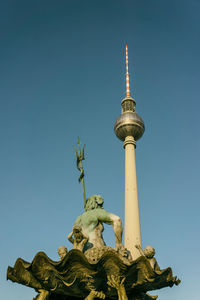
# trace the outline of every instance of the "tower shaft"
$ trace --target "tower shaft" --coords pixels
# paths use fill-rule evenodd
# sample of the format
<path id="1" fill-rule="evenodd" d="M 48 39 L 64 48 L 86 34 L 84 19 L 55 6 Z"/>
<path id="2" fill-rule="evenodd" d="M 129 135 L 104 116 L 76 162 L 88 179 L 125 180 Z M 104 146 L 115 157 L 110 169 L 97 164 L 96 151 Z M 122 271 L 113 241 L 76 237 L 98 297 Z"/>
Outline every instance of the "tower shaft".
<path id="1" fill-rule="evenodd" d="M 141 138 L 144 132 L 145 128 L 144 123 L 141 117 L 136 113 L 135 108 L 136 103 L 134 99 L 130 96 L 129 77 L 128 64 L 128 48 L 126 44 L 126 97 L 122 100 L 121 104 L 122 108 L 122 112 L 116 121 L 114 126 L 114 130 L 117 137 L 124 142 L 125 156 L 125 210 L 124 241 L 125 247 L 131 252 L 133 260 L 140 256 L 138 249 L 134 246 L 141 245 L 141 236 L 140 227 L 139 208 L 137 186 L 136 168 L 135 153 L 136 141 Z"/>
<path id="2" fill-rule="evenodd" d="M 133 136 L 127 136 L 124 141 L 125 157 L 125 215 L 124 238 L 124 244 L 127 249 L 131 252 L 133 259 L 135 259 L 139 256 L 139 252 L 135 245 L 141 245 L 140 219 L 139 214 L 138 194 L 137 187 L 136 167 L 135 152 L 135 147 L 136 143 Z"/>

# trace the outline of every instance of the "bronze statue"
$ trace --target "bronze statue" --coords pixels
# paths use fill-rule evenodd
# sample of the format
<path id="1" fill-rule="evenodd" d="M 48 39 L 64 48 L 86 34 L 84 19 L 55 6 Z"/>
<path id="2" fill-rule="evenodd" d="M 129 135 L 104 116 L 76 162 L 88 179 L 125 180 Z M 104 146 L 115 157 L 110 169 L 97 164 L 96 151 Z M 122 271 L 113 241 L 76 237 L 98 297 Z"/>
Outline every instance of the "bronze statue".
<path id="1" fill-rule="evenodd" d="M 80 141 L 78 140 L 79 151 L 76 150 L 77 162 L 77 166 L 81 174 L 79 179 L 83 185 L 84 207 L 85 211 L 77 218 L 74 224 L 72 232 L 68 235 L 68 239 L 73 245 L 73 249 L 68 252 L 65 246 L 58 247 L 58 253 L 60 257 L 60 261 L 53 261 L 43 252 L 38 252 L 30 264 L 19 257 L 13 267 L 8 267 L 7 274 L 7 279 L 33 288 L 39 293 L 34 300 L 92 300 L 96 298 L 109 300 L 113 299 L 124 300 L 149 300 L 156 299 L 157 296 L 152 296 L 147 293 L 149 291 L 179 284 L 180 280 L 173 276 L 170 267 L 161 271 L 155 258 L 155 249 L 149 245 L 143 251 L 141 247 L 136 245 L 142 255 L 133 262 L 129 250 L 124 247 L 122 243 L 122 223 L 120 217 L 103 209 L 104 199 L 99 195 L 94 195 L 86 199 L 82 160 L 84 160 L 84 147 L 82 152 L 80 146 Z M 105 245 L 102 234 L 104 228 L 103 223 L 112 225 L 115 236 L 115 249 Z"/>
<path id="2" fill-rule="evenodd" d="M 115 235 L 115 246 L 116 250 L 123 248 L 122 241 L 122 230 L 123 232 L 121 220 L 117 215 L 110 213 L 103 208 L 104 199 L 99 195 L 93 195 L 87 199 L 85 207 L 85 212 L 76 219 L 75 224 L 80 226 L 83 232 L 88 238 L 88 242 L 86 243 L 84 251 L 90 248 L 95 247 L 99 248 L 105 246 L 105 243 L 103 239 L 102 235 L 103 229 L 104 231 L 103 223 L 108 224 L 113 226 L 113 230 Z"/>
<path id="3" fill-rule="evenodd" d="M 83 251 L 84 246 L 87 242 L 88 240 L 88 236 L 85 234 L 83 234 L 81 227 L 77 225 L 74 225 L 73 230 L 68 236 L 68 240 L 73 244 L 73 249 L 77 249 L 81 251 Z"/>
<path id="4" fill-rule="evenodd" d="M 146 246 L 144 250 L 144 252 L 142 249 L 140 245 L 135 245 L 135 246 L 139 251 L 141 255 L 146 257 L 150 264 L 153 270 L 158 271 L 160 271 L 160 268 L 157 262 L 157 261 L 154 256 L 155 254 L 155 249 L 151 246 Z"/>
<path id="5" fill-rule="evenodd" d="M 140 251 L 141 256 L 145 257 L 145 258 L 149 263 L 149 264 L 154 272 L 158 275 L 163 275 L 164 273 L 166 277 L 169 276 L 173 284 L 172 283 L 172 287 L 174 283 L 176 285 L 180 284 L 181 280 L 176 277 L 178 276 L 172 276 L 172 272 L 171 268 L 168 268 L 161 270 L 154 256 L 155 254 L 155 249 L 151 246 L 146 246 L 144 250 L 144 252 L 139 244 L 134 246 Z M 140 273 L 140 270 L 138 273 L 138 278 L 137 282 L 132 285 L 132 287 L 139 286 L 144 279 L 143 273 L 144 275 L 144 271 L 142 268 Z M 150 277 L 146 278 L 146 280 L 150 282 L 152 281 Z"/>
<path id="6" fill-rule="evenodd" d="M 116 289 L 117 291 L 118 296 L 118 300 L 128 300 L 128 299 L 124 285 L 124 282 L 126 278 L 124 276 L 121 280 L 120 276 L 112 275 L 111 275 L 107 277 L 109 278 L 108 279 L 107 284 L 112 287 Z"/>
<path id="7" fill-rule="evenodd" d="M 58 249 L 58 255 L 59 255 L 61 260 L 65 257 L 68 252 L 67 248 L 64 246 L 60 246 Z"/>

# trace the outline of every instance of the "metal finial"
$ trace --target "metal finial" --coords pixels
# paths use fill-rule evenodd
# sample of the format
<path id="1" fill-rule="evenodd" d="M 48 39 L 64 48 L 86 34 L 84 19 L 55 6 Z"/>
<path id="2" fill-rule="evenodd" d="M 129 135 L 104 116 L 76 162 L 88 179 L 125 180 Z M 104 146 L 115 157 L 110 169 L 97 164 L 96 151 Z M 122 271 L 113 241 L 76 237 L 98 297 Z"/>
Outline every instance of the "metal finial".
<path id="1" fill-rule="evenodd" d="M 130 92 L 129 79 L 128 64 L 128 48 L 126 43 L 126 97 L 130 97 Z"/>

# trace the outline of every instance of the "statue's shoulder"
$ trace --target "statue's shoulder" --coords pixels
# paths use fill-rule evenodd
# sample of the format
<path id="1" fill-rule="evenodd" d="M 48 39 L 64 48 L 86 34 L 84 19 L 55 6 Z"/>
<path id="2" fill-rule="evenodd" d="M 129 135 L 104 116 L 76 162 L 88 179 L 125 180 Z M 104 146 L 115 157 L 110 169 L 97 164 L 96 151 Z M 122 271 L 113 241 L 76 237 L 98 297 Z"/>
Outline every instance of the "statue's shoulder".
<path id="1" fill-rule="evenodd" d="M 82 215 L 84 215 L 84 219 L 85 217 L 89 222 L 92 221 L 96 220 L 98 215 L 97 210 L 98 209 L 95 209 L 87 211 Z"/>
<path id="2" fill-rule="evenodd" d="M 110 220 L 109 216 L 110 218 L 110 213 L 103 208 L 98 208 L 93 210 L 94 212 L 94 213 L 99 220 L 105 222 L 108 217 Z"/>
<path id="3" fill-rule="evenodd" d="M 100 221 L 101 221 L 105 222 L 110 215 L 109 211 L 108 213 L 104 208 L 98 208 L 94 209 L 91 210 L 87 211 L 86 211 L 76 219 L 75 224 L 79 224 L 83 222 L 89 222 L 89 223 L 98 219 Z"/>
<path id="4" fill-rule="evenodd" d="M 96 218 L 96 213 L 95 215 L 94 210 L 90 210 L 92 211 L 87 211 L 83 212 L 79 217 L 78 216 L 75 222 L 75 224 L 89 223 L 95 218 Z"/>

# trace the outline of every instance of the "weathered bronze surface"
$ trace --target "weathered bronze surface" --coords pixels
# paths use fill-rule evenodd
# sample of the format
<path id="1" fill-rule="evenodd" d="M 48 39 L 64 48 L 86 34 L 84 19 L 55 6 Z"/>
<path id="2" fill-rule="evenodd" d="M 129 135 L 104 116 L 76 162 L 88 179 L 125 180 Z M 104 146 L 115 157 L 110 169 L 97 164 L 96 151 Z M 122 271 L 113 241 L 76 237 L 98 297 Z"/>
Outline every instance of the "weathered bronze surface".
<path id="1" fill-rule="evenodd" d="M 99 195 L 93 195 L 88 198 L 86 204 L 85 208 L 85 212 L 78 217 L 75 222 L 74 226 L 78 226 L 82 229 L 82 234 L 88 237 L 88 240 L 85 245 L 83 251 L 88 249 L 94 247 L 100 248 L 105 246 L 105 243 L 103 239 L 102 233 L 104 229 L 103 224 L 104 223 L 108 224 L 113 226 L 113 230 L 115 235 L 115 245 L 116 249 L 123 248 L 122 241 L 122 230 L 123 232 L 122 223 L 120 217 L 107 211 L 103 207 L 104 199 Z"/>
<path id="2" fill-rule="evenodd" d="M 32 262 L 29 263 L 20 258 L 16 261 L 14 268 L 8 266 L 7 278 L 13 281 L 33 288 L 40 293 L 36 299 L 62 300 L 73 299 L 86 299 L 91 292 L 95 295 L 95 292 L 100 293 L 98 299 L 105 295 L 105 299 L 134 299 L 140 297 L 139 299 L 148 299 L 147 291 L 158 289 L 169 286 L 171 287 L 175 284 L 178 284 L 176 278 L 172 276 L 172 270 L 169 268 L 159 271 L 153 270 L 147 258 L 143 256 L 130 263 L 124 263 L 115 250 L 107 250 L 98 261 L 97 263 L 90 263 L 84 254 L 79 250 L 71 249 L 61 261 L 57 262 L 51 260 L 45 253 L 41 252 L 37 253 Z"/>
<path id="3" fill-rule="evenodd" d="M 153 247 L 149 246 L 142 250 L 140 246 L 136 245 L 142 255 L 133 262 L 129 251 L 122 245 L 122 228 L 121 219 L 117 216 L 106 211 L 103 207 L 103 198 L 98 195 L 93 195 L 87 199 L 84 213 L 76 219 L 73 230 L 68 236 L 69 241 L 73 244 L 73 249 L 68 252 L 66 247 L 62 246 L 57 249 L 61 260 L 57 262 L 52 260 L 43 252 L 38 252 L 31 263 L 27 262 L 19 257 L 13 268 L 8 266 L 7 275 L 7 279 L 33 288 L 39 293 L 34 300 L 76 300 L 80 299 L 91 300 L 97 298 L 101 299 L 138 300 L 148 300 L 156 298 L 146 293 L 149 291 L 179 284 L 180 281 L 173 277 L 171 268 L 160 270 L 157 262 L 154 257 L 155 251 Z M 115 249 L 106 246 L 102 235 L 103 227 L 103 223 L 112 224 L 115 235 L 116 245 Z"/>
<path id="4" fill-rule="evenodd" d="M 122 223 L 120 217 L 107 211 L 103 207 L 104 199 L 99 195 L 94 195 L 85 200 L 84 174 L 82 164 L 84 157 L 84 151 L 81 153 L 79 140 L 79 154 L 76 150 L 77 160 L 77 165 L 81 173 L 80 180 L 83 184 L 84 204 L 85 211 L 75 221 L 72 231 L 68 236 L 69 241 L 73 244 L 73 249 L 68 252 L 65 246 L 58 247 L 58 253 L 60 257 L 60 261 L 53 261 L 43 252 L 38 252 L 31 263 L 30 263 L 19 257 L 13 267 L 8 266 L 7 275 L 7 279 L 35 289 L 38 294 L 33 300 L 92 300 L 96 298 L 109 300 L 113 299 L 124 300 L 147 300 L 156 299 L 158 296 L 151 296 L 146 292 L 169 286 L 178 285 L 181 281 L 173 276 L 171 268 L 160 270 L 157 262 L 154 257 L 155 251 L 153 247 L 147 246 L 144 250 L 138 245 L 134 245 L 139 250 L 141 255 L 137 260 L 133 261 L 130 253 L 122 244 Z M 103 223 L 112 225 L 115 236 L 115 249 L 108 246 L 104 242 L 102 234 L 103 230 Z"/>

